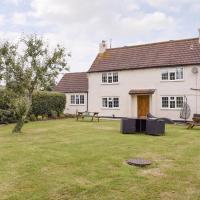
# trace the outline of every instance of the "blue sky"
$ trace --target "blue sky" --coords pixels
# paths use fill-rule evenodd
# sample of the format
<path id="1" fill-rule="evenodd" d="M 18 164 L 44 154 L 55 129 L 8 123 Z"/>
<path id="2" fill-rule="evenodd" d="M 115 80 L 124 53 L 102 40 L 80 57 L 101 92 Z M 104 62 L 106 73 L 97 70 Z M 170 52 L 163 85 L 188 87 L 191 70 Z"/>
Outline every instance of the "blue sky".
<path id="1" fill-rule="evenodd" d="M 70 67 L 70 71 L 84 71 L 88 70 L 98 52 L 99 44 L 102 39 L 108 41 L 112 38 L 112 47 L 132 45 L 136 44 L 184 38 L 198 37 L 198 28 L 200 28 L 200 0 L 110 0 L 35 0 L 0 0 L 0 40 L 15 40 L 23 33 L 27 34 L 32 33 L 36 33 L 42 36 L 53 46 L 59 43 L 65 46 L 66 50 L 72 52 L 72 56 L 69 62 Z"/>

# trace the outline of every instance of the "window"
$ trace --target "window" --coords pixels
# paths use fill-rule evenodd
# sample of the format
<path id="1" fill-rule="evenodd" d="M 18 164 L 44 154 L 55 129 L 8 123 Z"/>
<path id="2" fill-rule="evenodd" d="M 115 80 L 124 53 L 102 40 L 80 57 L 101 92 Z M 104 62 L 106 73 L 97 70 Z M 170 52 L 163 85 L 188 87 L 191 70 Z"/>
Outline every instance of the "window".
<path id="1" fill-rule="evenodd" d="M 161 98 L 162 104 L 162 108 L 173 109 L 178 109 L 183 107 L 183 97 L 181 96 L 169 96 L 171 97 L 166 96 Z"/>
<path id="2" fill-rule="evenodd" d="M 176 71 L 176 79 L 178 80 L 179 79 L 183 79 L 183 68 L 177 68 Z"/>
<path id="3" fill-rule="evenodd" d="M 112 73 L 108 73 L 108 83 L 112 83 L 113 77 L 112 78 Z"/>
<path id="4" fill-rule="evenodd" d="M 107 83 L 107 73 L 103 73 L 102 76 L 102 83 Z"/>
<path id="5" fill-rule="evenodd" d="M 118 73 L 116 72 L 114 73 L 113 74 L 113 82 L 117 83 L 118 81 Z"/>
<path id="6" fill-rule="evenodd" d="M 103 107 L 107 107 L 107 98 L 102 98 L 102 105 Z"/>
<path id="7" fill-rule="evenodd" d="M 118 108 L 119 106 L 119 98 L 113 98 L 113 107 Z"/>
<path id="8" fill-rule="evenodd" d="M 84 104 L 84 95 L 80 95 L 80 104 Z"/>
<path id="9" fill-rule="evenodd" d="M 162 108 L 168 108 L 169 104 L 168 103 L 168 97 L 162 97 Z"/>
<path id="10" fill-rule="evenodd" d="M 176 107 L 178 108 L 182 108 L 183 106 L 183 102 L 184 104 L 183 99 L 183 97 L 176 97 Z"/>
<path id="11" fill-rule="evenodd" d="M 114 83 L 118 83 L 118 72 L 111 72 L 107 73 L 102 73 L 102 83 L 107 83 L 111 84 Z"/>
<path id="12" fill-rule="evenodd" d="M 183 68 L 184 67 L 179 67 L 175 69 L 168 69 L 162 70 L 161 75 L 161 80 L 170 81 L 178 80 L 182 80 L 184 79 Z"/>
<path id="13" fill-rule="evenodd" d="M 175 97 L 170 97 L 170 108 L 175 108 L 176 106 Z"/>
<path id="14" fill-rule="evenodd" d="M 168 80 L 168 71 L 163 71 L 162 74 L 162 80 Z"/>
<path id="15" fill-rule="evenodd" d="M 71 95 L 71 104 L 75 104 L 75 95 Z"/>
<path id="16" fill-rule="evenodd" d="M 105 108 L 119 108 L 119 98 L 117 97 L 103 97 L 102 100 L 102 107 Z"/>
<path id="17" fill-rule="evenodd" d="M 176 80 L 176 77 L 175 72 L 170 72 L 169 74 L 170 80 Z"/>
<path id="18" fill-rule="evenodd" d="M 84 105 L 85 102 L 84 95 L 71 95 L 71 105 Z"/>

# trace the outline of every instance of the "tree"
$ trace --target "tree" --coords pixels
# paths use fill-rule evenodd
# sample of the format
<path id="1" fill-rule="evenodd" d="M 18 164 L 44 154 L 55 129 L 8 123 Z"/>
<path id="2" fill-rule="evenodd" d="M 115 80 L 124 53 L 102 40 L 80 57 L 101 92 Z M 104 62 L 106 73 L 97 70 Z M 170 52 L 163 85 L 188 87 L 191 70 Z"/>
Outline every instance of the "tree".
<path id="1" fill-rule="evenodd" d="M 0 80 L 4 80 L 6 84 L 6 89 L 15 93 L 17 97 L 12 101 L 16 109 L 16 113 L 18 117 L 18 121 L 13 131 L 16 133 L 21 132 L 23 125 L 31 106 L 32 102 L 32 96 L 34 91 L 43 88 L 47 88 L 47 83 L 54 83 L 55 79 L 62 70 L 68 70 L 67 65 L 67 60 L 66 60 L 69 55 L 67 55 L 64 48 L 58 45 L 55 49 L 51 51 L 48 45 L 44 41 L 44 40 L 36 35 L 30 35 L 23 37 L 16 43 L 11 43 L 7 41 L 0 45 Z"/>

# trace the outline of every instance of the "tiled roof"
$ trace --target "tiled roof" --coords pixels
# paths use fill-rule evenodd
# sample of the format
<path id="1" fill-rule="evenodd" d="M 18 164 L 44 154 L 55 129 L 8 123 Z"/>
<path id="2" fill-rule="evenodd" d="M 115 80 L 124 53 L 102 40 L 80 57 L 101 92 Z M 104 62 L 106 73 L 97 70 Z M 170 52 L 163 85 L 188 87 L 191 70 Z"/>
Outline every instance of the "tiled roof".
<path id="1" fill-rule="evenodd" d="M 59 92 L 66 93 L 77 93 L 88 92 L 88 82 L 87 73 L 85 72 L 81 72 L 79 73 L 66 73 L 62 78 L 58 84 L 55 88 L 54 90 Z"/>
<path id="2" fill-rule="evenodd" d="M 88 72 L 93 72 L 110 71 L 119 70 L 138 69 L 145 68 L 164 67 L 182 65 L 193 65 L 200 64 L 200 46 L 198 38 L 192 38 L 194 39 L 175 40 L 164 42 L 140 45 L 125 47 L 107 49 L 103 54 L 98 54 L 96 58 Z"/>

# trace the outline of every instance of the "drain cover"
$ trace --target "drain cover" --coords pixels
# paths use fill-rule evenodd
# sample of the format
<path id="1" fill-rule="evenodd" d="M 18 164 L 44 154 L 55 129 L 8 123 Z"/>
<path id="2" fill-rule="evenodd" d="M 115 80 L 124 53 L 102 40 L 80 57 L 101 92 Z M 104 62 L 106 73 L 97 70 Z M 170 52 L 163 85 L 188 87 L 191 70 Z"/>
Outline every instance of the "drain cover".
<path id="1" fill-rule="evenodd" d="M 138 166 L 140 167 L 143 167 L 151 164 L 152 162 L 150 160 L 146 160 L 141 158 L 137 158 L 133 159 L 130 159 L 126 161 L 128 163 L 126 164 Z"/>

